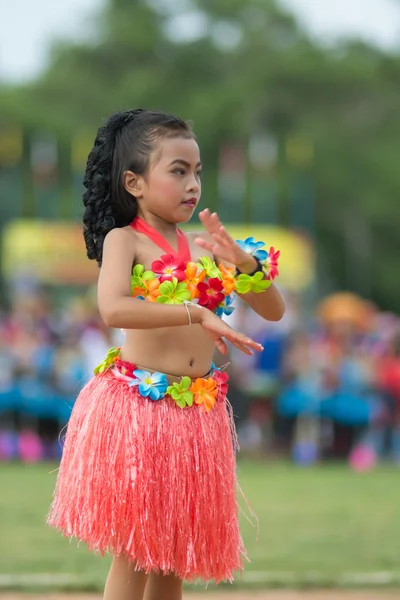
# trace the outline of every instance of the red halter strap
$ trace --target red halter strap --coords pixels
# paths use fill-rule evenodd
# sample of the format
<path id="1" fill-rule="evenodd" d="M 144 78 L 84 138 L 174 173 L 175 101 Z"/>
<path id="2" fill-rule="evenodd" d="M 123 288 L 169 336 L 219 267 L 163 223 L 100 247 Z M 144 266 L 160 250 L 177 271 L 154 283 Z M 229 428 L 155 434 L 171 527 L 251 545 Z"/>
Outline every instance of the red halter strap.
<path id="1" fill-rule="evenodd" d="M 151 226 L 139 217 L 136 217 L 130 225 L 135 230 L 146 235 L 151 241 L 167 253 L 180 258 L 187 263 L 191 261 L 191 257 L 189 245 L 186 235 L 181 230 L 177 228 L 178 252 L 173 248 L 158 231 Z"/>

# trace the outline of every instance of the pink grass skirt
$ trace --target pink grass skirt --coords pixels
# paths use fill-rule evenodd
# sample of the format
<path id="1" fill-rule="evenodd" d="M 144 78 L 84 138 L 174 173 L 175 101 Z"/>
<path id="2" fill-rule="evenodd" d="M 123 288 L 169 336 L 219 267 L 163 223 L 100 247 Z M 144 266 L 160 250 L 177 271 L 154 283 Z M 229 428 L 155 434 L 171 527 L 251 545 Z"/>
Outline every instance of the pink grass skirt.
<path id="1" fill-rule="evenodd" d="M 104 375 L 94 377 L 81 392 L 77 399 L 69 422 L 53 501 L 48 518 L 49 525 L 58 528 L 64 535 L 84 541 L 91 551 L 125 556 L 134 563 L 137 570 L 174 573 L 180 578 L 189 581 L 198 580 L 232 581 L 234 572 L 242 570 L 242 558 L 245 554 L 238 523 L 237 486 L 235 456 L 237 441 L 230 405 L 222 393 L 210 413 L 196 405 L 182 409 L 167 395 L 163 400 L 153 401 L 140 395 L 137 387 L 130 387 L 109 370 Z"/>

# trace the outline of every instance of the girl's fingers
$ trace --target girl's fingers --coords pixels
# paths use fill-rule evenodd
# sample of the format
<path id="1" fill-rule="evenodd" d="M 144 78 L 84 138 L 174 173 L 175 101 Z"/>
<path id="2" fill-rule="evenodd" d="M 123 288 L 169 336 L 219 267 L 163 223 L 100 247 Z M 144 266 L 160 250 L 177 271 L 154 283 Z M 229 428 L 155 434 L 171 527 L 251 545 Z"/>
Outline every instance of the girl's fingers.
<path id="1" fill-rule="evenodd" d="M 214 341 L 217 348 L 221 353 L 225 355 L 228 354 L 228 348 L 225 342 L 220 338 Z"/>
<path id="2" fill-rule="evenodd" d="M 230 245 L 235 245 L 236 243 L 233 239 L 229 234 L 225 228 L 221 225 L 218 232 L 219 236 L 227 243 Z"/>
<path id="3" fill-rule="evenodd" d="M 216 212 L 215 212 L 211 214 L 211 218 L 214 225 L 217 229 L 220 229 L 222 226 L 222 224 Z"/>
<path id="4" fill-rule="evenodd" d="M 239 334 L 240 335 L 232 335 L 226 336 L 230 341 L 236 345 L 239 343 L 248 348 L 252 348 L 257 351 L 259 352 L 263 350 L 263 346 L 257 342 Z"/>
<path id="5" fill-rule="evenodd" d="M 210 234 L 214 233 L 218 231 L 219 226 L 215 224 L 215 222 L 212 217 L 208 209 L 206 209 L 198 214 L 201 221 L 208 231 Z"/>
<path id="6" fill-rule="evenodd" d="M 244 353 L 248 355 L 252 355 L 254 354 L 252 350 L 251 350 L 245 345 L 239 342 L 234 343 L 234 345 Z"/>
<path id="7" fill-rule="evenodd" d="M 211 228 L 211 224 L 209 218 L 205 213 L 205 211 L 199 213 L 199 218 L 203 225 L 210 234 L 214 233 L 213 232 Z"/>
<path id="8" fill-rule="evenodd" d="M 242 352 L 250 356 L 251 356 L 255 353 L 248 346 L 248 344 L 243 342 L 239 340 L 234 336 L 229 336 L 231 337 L 226 336 L 227 339 Z M 228 348 L 225 342 L 220 338 L 215 340 L 215 344 L 220 352 L 223 354 L 228 354 Z"/>
<path id="9" fill-rule="evenodd" d="M 219 233 L 220 229 L 223 227 L 221 222 L 216 212 L 210 213 L 209 209 L 206 209 L 199 214 L 200 219 L 210 233 L 214 234 L 215 233 Z"/>
<path id="10" fill-rule="evenodd" d="M 214 246 L 215 245 L 210 242 L 209 242 L 203 238 L 199 237 L 196 237 L 194 241 L 196 245 L 197 245 L 211 252 L 213 252 Z"/>
<path id="11" fill-rule="evenodd" d="M 231 245 L 235 244 L 235 242 L 222 224 L 216 212 L 210 213 L 209 209 L 205 209 L 199 213 L 199 218 L 210 234 L 215 235 L 219 235 L 220 239 L 224 240 L 225 244 L 227 243 Z"/>
<path id="12" fill-rule="evenodd" d="M 255 349 L 255 350 L 259 352 L 265 349 L 263 347 L 260 343 L 250 340 L 248 341 L 243 342 L 248 346 Z"/>
<path id="13" fill-rule="evenodd" d="M 223 248 L 224 247 L 230 246 L 226 241 L 224 237 L 223 237 L 218 233 L 214 233 L 212 234 L 215 241 L 217 243 Z"/>

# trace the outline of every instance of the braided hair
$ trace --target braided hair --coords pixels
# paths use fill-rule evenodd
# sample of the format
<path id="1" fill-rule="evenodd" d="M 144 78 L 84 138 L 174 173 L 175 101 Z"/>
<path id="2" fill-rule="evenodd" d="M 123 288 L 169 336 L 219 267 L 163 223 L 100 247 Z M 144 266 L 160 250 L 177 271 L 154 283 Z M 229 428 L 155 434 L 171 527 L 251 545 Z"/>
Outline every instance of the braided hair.
<path id="1" fill-rule="evenodd" d="M 95 139 L 94 146 L 89 155 L 83 183 L 86 190 L 83 196 L 84 209 L 83 222 L 83 230 L 88 259 L 95 259 L 101 267 L 104 238 L 111 229 L 128 225 L 137 215 L 137 200 L 124 187 L 124 172 L 129 169 L 137 175 L 144 175 L 148 168 L 150 156 L 159 142 L 166 138 L 176 137 L 195 138 L 187 122 L 171 114 L 138 109 L 114 113 L 98 131 Z"/>

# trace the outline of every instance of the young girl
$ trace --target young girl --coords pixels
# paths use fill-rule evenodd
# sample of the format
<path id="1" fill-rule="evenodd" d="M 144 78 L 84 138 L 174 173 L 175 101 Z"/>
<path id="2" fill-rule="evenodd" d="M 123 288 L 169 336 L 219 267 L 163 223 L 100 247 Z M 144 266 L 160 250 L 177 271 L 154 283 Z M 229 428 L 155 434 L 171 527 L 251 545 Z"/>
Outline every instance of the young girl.
<path id="1" fill-rule="evenodd" d="M 200 199 L 201 162 L 196 138 L 185 121 L 171 115 L 143 110 L 133 110 L 114 114 L 99 131 L 88 160 L 84 183 L 84 235 L 89 259 L 95 259 L 101 268 L 98 285 L 98 306 L 106 326 L 126 329 L 126 341 L 120 349 L 112 349 L 77 399 L 69 423 L 49 523 L 68 535 L 85 541 L 91 550 L 114 554 L 103 597 L 107 600 L 177 600 L 182 597 L 182 580 L 232 580 L 234 572 L 241 569 L 244 550 L 239 531 L 235 493 L 235 433 L 227 399 L 227 374 L 211 363 L 215 345 L 222 354 L 228 353 L 226 339 L 247 354 L 262 350 L 261 345 L 232 329 L 218 315 L 231 312 L 232 293 L 235 289 L 262 318 L 279 321 L 284 312 L 283 300 L 271 280 L 277 272 L 277 253 L 259 250 L 264 244 L 249 238 L 244 242 L 234 242 L 215 215 L 204 209 L 199 216 L 207 232 L 183 234 L 176 224 L 189 221 Z"/>

